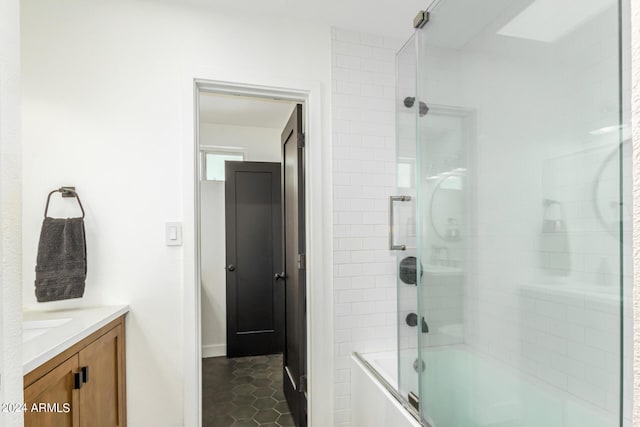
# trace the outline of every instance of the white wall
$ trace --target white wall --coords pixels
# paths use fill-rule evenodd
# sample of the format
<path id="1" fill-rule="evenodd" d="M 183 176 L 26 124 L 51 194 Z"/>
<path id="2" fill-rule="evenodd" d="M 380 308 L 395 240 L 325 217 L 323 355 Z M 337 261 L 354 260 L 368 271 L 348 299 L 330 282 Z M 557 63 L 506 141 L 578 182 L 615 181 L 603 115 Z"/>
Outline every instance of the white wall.
<path id="1" fill-rule="evenodd" d="M 388 196 L 394 194 L 396 182 L 395 163 L 394 56 L 402 41 L 385 37 L 333 28 L 332 48 L 333 64 L 332 68 L 333 88 L 332 108 L 333 126 L 334 251 L 335 351 L 335 426 L 350 425 L 350 356 L 353 351 L 364 352 L 396 350 L 396 286 L 394 257 L 387 247 L 387 216 Z"/>
<path id="2" fill-rule="evenodd" d="M 202 352 L 202 357 L 213 357 L 226 355 L 226 299 L 225 256 L 225 234 L 224 181 L 202 181 L 201 186 L 201 251 L 202 261 L 201 274 L 202 288 L 201 292 Z"/>
<path id="3" fill-rule="evenodd" d="M 20 46 L 19 19 L 20 2 L 16 0 L 0 1 L 0 225 L 2 232 L 0 248 L 0 349 L 0 402 L 9 403 L 18 403 L 22 401 L 22 395 L 21 320 L 22 316 L 21 305 L 21 229 L 22 195 L 20 128 Z M 22 425 L 22 413 L 1 413 L 0 418 L 0 427 L 16 427 Z"/>
<path id="4" fill-rule="evenodd" d="M 226 273 L 224 269 L 226 267 L 224 181 L 201 181 L 201 222 L 202 292 L 201 296 L 202 340 L 203 357 L 226 356 Z M 248 127 L 204 123 L 200 123 L 200 145 L 212 147 L 217 146 L 239 148 L 245 155 L 245 161 L 281 162 L 280 130 L 274 128 Z"/>
<path id="5" fill-rule="evenodd" d="M 281 156 L 281 151 L 280 138 L 282 129 L 278 127 L 271 128 L 261 127 L 228 125 L 208 123 L 201 123 L 200 132 L 200 140 L 202 148 L 211 147 L 232 147 L 237 148 L 245 153 L 245 161 L 253 161 L 280 162 Z M 283 129 L 286 124 L 286 120 L 281 124 Z M 292 112 L 295 104 L 291 103 L 291 110 Z"/>
<path id="6" fill-rule="evenodd" d="M 196 70 L 208 69 L 208 78 L 255 75 L 258 69 L 263 81 L 305 81 L 328 87 L 330 69 L 329 28 L 312 24 L 284 22 L 241 16 L 223 16 L 207 9 L 169 3 L 137 1 L 69 1 L 58 3 L 27 0 L 23 1 L 22 33 L 24 165 L 24 298 L 27 305 L 34 306 L 33 270 L 39 229 L 46 192 L 61 185 L 76 185 L 87 211 L 88 267 L 87 288 L 84 300 L 45 305 L 49 307 L 125 302 L 131 305 L 127 334 L 129 426 L 179 426 L 183 424 L 184 362 L 183 297 L 185 288 L 193 285 L 183 281 L 184 254 L 192 251 L 186 248 L 164 246 L 164 222 L 177 220 L 192 221 L 192 217 L 183 217 L 185 170 L 193 159 L 183 157 L 184 147 L 194 141 L 182 138 L 194 124 L 187 113 L 193 100 L 185 100 L 184 92 Z"/>

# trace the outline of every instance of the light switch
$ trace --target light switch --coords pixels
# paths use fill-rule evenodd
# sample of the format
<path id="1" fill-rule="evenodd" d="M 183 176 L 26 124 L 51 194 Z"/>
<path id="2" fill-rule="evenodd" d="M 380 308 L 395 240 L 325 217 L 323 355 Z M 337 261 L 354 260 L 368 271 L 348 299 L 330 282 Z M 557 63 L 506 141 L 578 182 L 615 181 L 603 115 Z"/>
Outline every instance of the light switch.
<path id="1" fill-rule="evenodd" d="M 179 222 L 167 222 L 165 225 L 165 238 L 167 246 L 182 246 L 182 224 Z"/>

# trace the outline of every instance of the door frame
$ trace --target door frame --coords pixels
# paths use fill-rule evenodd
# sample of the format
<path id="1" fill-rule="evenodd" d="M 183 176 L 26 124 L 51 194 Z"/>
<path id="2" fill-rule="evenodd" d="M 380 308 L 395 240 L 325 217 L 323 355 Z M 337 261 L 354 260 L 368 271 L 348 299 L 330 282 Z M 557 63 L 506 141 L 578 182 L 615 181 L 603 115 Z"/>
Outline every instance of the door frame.
<path id="1" fill-rule="evenodd" d="M 200 181 L 199 140 L 199 93 L 204 92 L 287 100 L 303 104 L 304 110 L 303 128 L 306 136 L 305 162 L 307 167 L 305 186 L 306 201 L 305 224 L 307 262 L 306 277 L 307 299 L 307 326 L 308 406 L 309 426 L 316 427 L 332 426 L 334 422 L 334 379 L 332 238 L 332 200 L 331 159 L 327 98 L 321 84 L 317 82 L 270 81 L 265 84 L 217 80 L 194 76 L 208 76 L 212 73 L 199 71 L 182 80 L 189 83 L 188 93 L 186 83 L 183 90 L 184 112 L 184 142 L 182 154 L 184 171 L 183 204 L 183 218 L 184 330 L 184 425 L 200 427 L 202 422 L 202 371 L 201 324 Z M 253 81 L 260 81 L 263 77 L 254 76 Z"/>

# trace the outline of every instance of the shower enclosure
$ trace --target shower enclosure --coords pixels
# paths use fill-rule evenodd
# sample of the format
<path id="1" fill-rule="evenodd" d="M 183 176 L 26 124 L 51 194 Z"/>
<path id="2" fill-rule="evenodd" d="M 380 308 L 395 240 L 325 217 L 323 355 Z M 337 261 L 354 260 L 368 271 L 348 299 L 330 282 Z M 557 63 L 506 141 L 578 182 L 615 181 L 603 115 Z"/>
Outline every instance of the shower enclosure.
<path id="1" fill-rule="evenodd" d="M 398 313 L 397 396 L 422 424 L 437 427 L 524 426 L 606 427 L 630 425 L 630 385 L 631 359 L 628 335 L 631 316 L 628 301 L 631 279 L 630 131 L 627 122 L 628 113 L 625 18 L 628 4 L 614 0 L 435 0 L 417 21 L 415 33 L 397 55 L 397 195 L 390 199 L 390 247 L 398 257 Z"/>

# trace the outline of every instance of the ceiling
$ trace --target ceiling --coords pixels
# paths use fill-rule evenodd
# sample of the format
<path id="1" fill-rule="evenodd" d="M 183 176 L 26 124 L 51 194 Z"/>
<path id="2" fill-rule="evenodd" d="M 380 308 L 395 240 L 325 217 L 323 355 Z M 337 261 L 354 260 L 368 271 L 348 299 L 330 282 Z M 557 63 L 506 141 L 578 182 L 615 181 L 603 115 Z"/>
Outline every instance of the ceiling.
<path id="1" fill-rule="evenodd" d="M 258 16 L 282 19 L 290 19 L 303 23 L 308 22 L 333 26 L 376 34 L 404 38 L 408 38 L 413 32 L 413 19 L 419 11 L 426 8 L 433 0 L 377 0 L 373 2 L 365 0 L 237 0 L 233 1 L 225 0 L 167 0 L 172 2 L 190 3 L 234 13 L 240 13 L 249 16 Z"/>
<path id="2" fill-rule="evenodd" d="M 295 102 L 251 97 L 201 93 L 200 102 L 200 122 L 216 124 L 270 128 L 282 130 L 293 110 Z"/>

